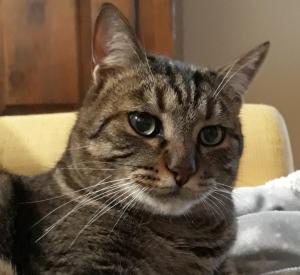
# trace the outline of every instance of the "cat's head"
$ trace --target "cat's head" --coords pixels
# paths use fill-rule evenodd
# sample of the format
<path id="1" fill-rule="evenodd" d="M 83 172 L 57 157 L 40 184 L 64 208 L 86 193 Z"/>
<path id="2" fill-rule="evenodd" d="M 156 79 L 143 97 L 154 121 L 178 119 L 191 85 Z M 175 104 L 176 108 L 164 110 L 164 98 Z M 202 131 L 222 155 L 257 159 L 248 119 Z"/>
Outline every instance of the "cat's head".
<path id="1" fill-rule="evenodd" d="M 163 57 L 145 54 L 127 20 L 114 6 L 107 4 L 102 7 L 96 21 L 93 39 L 93 57 L 95 65 L 93 75 L 94 84 L 88 93 L 79 114 L 78 119 L 70 140 L 69 148 L 72 164 L 83 185 L 97 185 L 98 195 L 108 193 L 107 198 L 120 202 L 137 202 L 138 206 L 156 213 L 168 215 L 179 215 L 185 213 L 211 193 L 232 185 L 236 176 L 240 157 L 243 150 L 243 139 L 239 118 L 239 114 L 245 91 L 265 57 L 270 43 L 264 43 L 227 66 L 214 70 L 187 64 Z"/>

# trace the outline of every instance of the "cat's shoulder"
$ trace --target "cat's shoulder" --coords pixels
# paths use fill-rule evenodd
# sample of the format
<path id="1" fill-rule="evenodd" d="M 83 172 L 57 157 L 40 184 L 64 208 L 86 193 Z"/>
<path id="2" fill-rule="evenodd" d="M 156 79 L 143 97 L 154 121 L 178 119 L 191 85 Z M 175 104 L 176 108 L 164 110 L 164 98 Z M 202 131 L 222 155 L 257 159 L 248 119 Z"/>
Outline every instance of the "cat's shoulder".
<path id="1" fill-rule="evenodd" d="M 10 262 L 10 259 L 12 259 L 12 228 L 14 216 L 14 209 L 13 205 L 14 197 L 14 190 L 13 186 L 14 176 L 4 171 L 0 171 L 0 236 L 1 234 L 0 243 L 0 274 L 7 275 L 11 275 L 16 274 L 15 271 Z"/>
<path id="2" fill-rule="evenodd" d="M 14 176 L 8 173 L 9 172 L 1 171 L 0 169 L 0 209 L 6 206 L 12 200 L 13 196 L 13 184 Z"/>
<path id="3" fill-rule="evenodd" d="M 29 177 L 17 175 L 8 172 L 0 169 L 0 206 L 4 205 L 8 202 L 13 198 L 14 198 L 16 192 L 18 193 L 20 191 L 22 192 L 24 188 L 28 186 L 38 178 L 39 177 Z"/>

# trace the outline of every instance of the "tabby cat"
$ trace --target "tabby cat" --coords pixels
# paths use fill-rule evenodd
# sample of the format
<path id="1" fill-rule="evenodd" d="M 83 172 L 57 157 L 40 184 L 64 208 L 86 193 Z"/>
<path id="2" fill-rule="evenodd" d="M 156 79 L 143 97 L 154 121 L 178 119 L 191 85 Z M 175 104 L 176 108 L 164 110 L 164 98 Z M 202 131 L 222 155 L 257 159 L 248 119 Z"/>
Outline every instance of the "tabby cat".
<path id="1" fill-rule="evenodd" d="M 225 256 L 235 240 L 236 228 L 231 192 L 244 146 L 239 114 L 245 91 L 265 57 L 270 43 L 264 43 L 229 65 L 216 70 L 191 65 L 159 56 L 145 54 L 127 20 L 112 4 L 105 4 L 98 15 L 95 25 L 93 39 L 93 59 L 95 64 L 92 87 L 87 94 L 69 139 L 67 148 L 55 168 L 45 174 L 29 178 L 2 173 L 0 177 L 0 258 L 2 274 L 86 274 L 128 274 L 132 275 L 169 274 L 188 275 L 203 274 L 234 274 Z"/>

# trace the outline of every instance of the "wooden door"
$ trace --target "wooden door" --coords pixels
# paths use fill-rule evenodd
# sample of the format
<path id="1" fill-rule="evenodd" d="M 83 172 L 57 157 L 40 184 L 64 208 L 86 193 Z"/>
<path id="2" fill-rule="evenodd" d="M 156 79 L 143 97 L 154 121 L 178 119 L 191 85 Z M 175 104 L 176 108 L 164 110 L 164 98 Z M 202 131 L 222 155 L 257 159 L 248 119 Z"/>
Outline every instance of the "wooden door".
<path id="1" fill-rule="evenodd" d="M 108 1 L 98 0 L 0 0 L 0 110 L 1 114 L 17 114 L 55 112 L 73 110 L 77 108 L 90 84 L 91 66 L 91 54 L 90 45 L 93 22 L 102 3 Z M 120 8 L 130 21 L 137 32 L 146 49 L 152 52 L 173 56 L 172 17 L 172 0 L 115 0 L 111 2 Z"/>

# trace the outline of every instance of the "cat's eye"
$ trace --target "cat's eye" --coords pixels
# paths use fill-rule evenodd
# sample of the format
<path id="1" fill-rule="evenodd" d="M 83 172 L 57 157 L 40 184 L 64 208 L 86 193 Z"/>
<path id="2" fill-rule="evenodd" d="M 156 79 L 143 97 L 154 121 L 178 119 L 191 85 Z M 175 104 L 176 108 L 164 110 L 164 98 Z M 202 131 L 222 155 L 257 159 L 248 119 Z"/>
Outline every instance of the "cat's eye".
<path id="1" fill-rule="evenodd" d="M 147 113 L 134 112 L 130 112 L 132 113 L 129 113 L 129 122 L 132 128 L 139 134 L 143 136 L 149 137 L 153 137 L 160 133 L 162 128 L 161 123 L 157 118 Z"/>
<path id="2" fill-rule="evenodd" d="M 200 131 L 199 136 L 200 143 L 205 146 L 216 146 L 222 143 L 225 137 L 225 128 L 221 126 L 217 125 L 215 126 L 209 126 L 205 127 Z"/>

